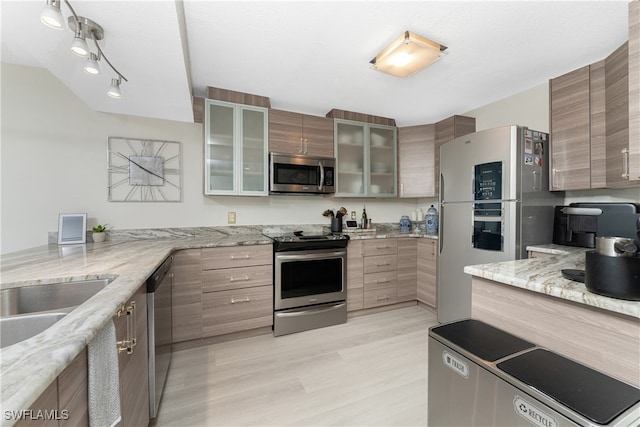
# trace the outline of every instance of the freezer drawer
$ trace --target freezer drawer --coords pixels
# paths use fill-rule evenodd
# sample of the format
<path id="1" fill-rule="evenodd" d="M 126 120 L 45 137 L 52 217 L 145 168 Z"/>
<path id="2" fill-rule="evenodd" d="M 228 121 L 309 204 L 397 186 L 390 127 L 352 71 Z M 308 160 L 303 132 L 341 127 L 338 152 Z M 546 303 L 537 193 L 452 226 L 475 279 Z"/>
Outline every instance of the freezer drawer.
<path id="1" fill-rule="evenodd" d="M 640 390 L 495 328 L 476 320 L 466 320 L 431 328 L 429 334 L 428 369 L 428 423 L 429 427 L 444 426 L 542 426 L 546 427 L 565 426 L 637 426 L 640 421 Z"/>

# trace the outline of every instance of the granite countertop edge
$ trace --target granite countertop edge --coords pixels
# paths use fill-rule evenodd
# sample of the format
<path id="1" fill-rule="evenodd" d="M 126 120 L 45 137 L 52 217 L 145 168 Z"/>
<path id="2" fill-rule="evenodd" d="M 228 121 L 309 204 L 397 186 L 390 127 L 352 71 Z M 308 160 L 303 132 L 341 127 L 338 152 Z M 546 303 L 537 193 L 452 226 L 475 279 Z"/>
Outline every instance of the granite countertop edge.
<path id="1" fill-rule="evenodd" d="M 553 255 L 544 257 L 469 266 L 464 267 L 465 273 L 478 277 L 515 287 L 547 295 L 616 313 L 633 317 L 640 319 L 640 302 L 624 300 L 600 295 L 589 291 L 584 284 L 563 278 L 561 273 L 561 269 L 573 269 L 584 270 L 584 254 L 589 249 L 556 245 L 527 246 L 527 250 L 532 250 Z"/>

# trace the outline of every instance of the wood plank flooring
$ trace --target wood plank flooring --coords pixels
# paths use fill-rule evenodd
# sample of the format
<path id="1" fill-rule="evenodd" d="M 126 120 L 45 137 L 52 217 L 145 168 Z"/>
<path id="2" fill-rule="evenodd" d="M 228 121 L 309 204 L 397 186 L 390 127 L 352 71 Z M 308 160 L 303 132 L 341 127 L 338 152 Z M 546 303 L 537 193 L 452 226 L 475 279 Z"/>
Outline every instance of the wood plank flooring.
<path id="1" fill-rule="evenodd" d="M 278 337 L 264 335 L 175 352 L 173 358 L 158 416 L 151 426 L 330 426 L 427 426 L 427 352 L 428 328 L 437 324 L 435 313 L 418 305 L 385 312 L 350 318 L 346 324 Z"/>

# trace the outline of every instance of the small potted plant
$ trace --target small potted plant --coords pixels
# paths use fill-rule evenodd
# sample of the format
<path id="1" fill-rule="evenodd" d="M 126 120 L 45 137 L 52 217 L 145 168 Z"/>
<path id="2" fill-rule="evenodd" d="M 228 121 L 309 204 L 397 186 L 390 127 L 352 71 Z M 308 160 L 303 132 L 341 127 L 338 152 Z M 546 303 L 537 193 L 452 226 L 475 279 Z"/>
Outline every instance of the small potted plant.
<path id="1" fill-rule="evenodd" d="M 92 235 L 93 241 L 97 243 L 102 242 L 104 242 L 106 238 L 106 230 L 107 224 L 102 225 L 98 224 L 92 228 L 93 233 Z"/>

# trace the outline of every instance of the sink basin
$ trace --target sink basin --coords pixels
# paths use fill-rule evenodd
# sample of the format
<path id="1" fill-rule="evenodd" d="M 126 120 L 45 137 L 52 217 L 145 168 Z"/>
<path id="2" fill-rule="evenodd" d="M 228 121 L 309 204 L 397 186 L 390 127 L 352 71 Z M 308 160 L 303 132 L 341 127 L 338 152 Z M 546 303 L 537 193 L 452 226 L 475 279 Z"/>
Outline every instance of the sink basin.
<path id="1" fill-rule="evenodd" d="M 28 339 L 44 331 L 51 326 L 64 317 L 68 313 L 60 312 L 49 312 L 45 313 L 38 313 L 0 318 L 0 349 Z"/>
<path id="2" fill-rule="evenodd" d="M 64 282 L 34 286 L 5 289 L 0 291 L 0 316 L 5 316 L 63 309 L 80 305 L 109 284 L 114 279 L 97 279 L 95 280 L 89 280 L 73 282 Z"/>

